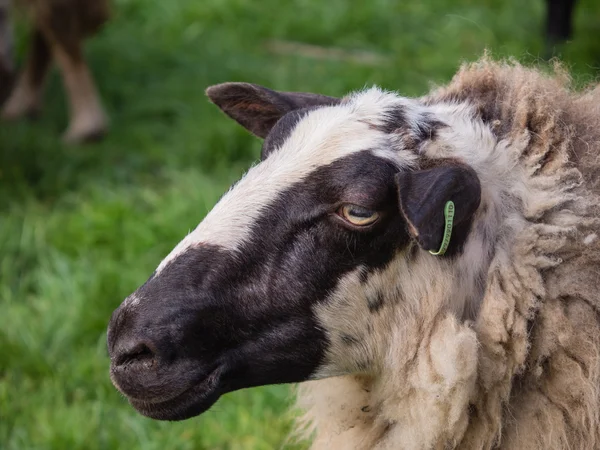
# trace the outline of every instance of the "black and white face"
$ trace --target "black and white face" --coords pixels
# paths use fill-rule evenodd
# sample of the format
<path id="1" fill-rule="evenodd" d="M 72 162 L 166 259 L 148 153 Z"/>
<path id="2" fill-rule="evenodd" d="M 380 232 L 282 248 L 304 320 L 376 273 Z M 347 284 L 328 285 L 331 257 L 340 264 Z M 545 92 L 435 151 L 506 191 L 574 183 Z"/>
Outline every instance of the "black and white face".
<path id="1" fill-rule="evenodd" d="M 209 88 L 208 95 L 224 112 L 264 140 L 262 160 L 235 184 L 199 225 L 162 261 L 155 273 L 114 312 L 109 325 L 108 336 L 112 381 L 139 412 L 152 418 L 170 420 L 186 419 L 204 412 L 224 393 L 253 386 L 302 381 L 321 377 L 369 370 L 368 358 L 338 359 L 327 323 L 337 315 L 343 316 L 344 302 L 330 300 L 350 286 L 360 292 L 370 274 L 385 269 L 394 259 L 404 258 L 411 248 L 437 250 L 443 238 L 443 205 L 449 199 L 459 199 L 454 226 L 458 229 L 447 256 L 460 252 L 480 196 L 479 182 L 471 169 L 457 161 L 423 166 L 417 151 L 423 141 L 433 139 L 440 124 L 416 102 L 374 89 L 340 100 L 319 95 L 277 92 L 246 83 L 228 83 Z M 376 314 L 382 305 L 381 292 L 364 296 L 364 314 Z M 357 337 L 341 336 L 350 345 Z"/>

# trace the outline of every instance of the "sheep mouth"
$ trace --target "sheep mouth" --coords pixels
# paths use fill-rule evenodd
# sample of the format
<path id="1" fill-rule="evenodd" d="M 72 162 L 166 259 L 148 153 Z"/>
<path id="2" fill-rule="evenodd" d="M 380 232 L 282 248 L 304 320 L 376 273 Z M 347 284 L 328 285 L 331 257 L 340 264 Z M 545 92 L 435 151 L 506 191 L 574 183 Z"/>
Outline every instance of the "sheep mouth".
<path id="1" fill-rule="evenodd" d="M 220 387 L 221 369 L 219 367 L 212 372 L 208 376 L 184 391 L 169 399 L 158 401 L 147 401 L 133 398 L 129 398 L 130 404 L 140 413 L 145 416 L 156 420 L 177 421 L 188 419 L 199 415 L 206 411 L 219 399 L 223 392 Z"/>

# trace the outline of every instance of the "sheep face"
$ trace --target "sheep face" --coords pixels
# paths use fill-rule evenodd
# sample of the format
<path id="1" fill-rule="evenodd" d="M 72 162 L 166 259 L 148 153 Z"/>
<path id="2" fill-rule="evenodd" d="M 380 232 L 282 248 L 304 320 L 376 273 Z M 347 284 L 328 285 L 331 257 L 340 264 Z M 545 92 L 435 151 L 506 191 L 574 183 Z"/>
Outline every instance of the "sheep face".
<path id="1" fill-rule="evenodd" d="M 293 382 L 341 374 L 374 371 L 374 348 L 356 333 L 332 332 L 330 322 L 352 320 L 346 318 L 380 314 L 388 294 L 370 281 L 372 276 L 388 271 L 394 261 L 413 261 L 419 246 L 427 250 L 439 248 L 443 231 L 443 206 L 449 198 L 457 200 L 456 222 L 461 224 L 448 254 L 459 252 L 474 211 L 479 203 L 479 183 L 471 169 L 455 161 L 419 170 L 418 147 L 442 125 L 413 102 L 374 89 L 342 100 L 311 94 L 280 93 L 252 85 L 235 83 L 212 87 L 207 94 L 226 113 L 264 140 L 262 160 L 231 188 L 195 230 L 186 237 L 159 266 L 153 275 L 113 313 L 108 334 L 112 381 L 141 413 L 157 419 L 181 420 L 205 412 L 223 393 L 252 386 Z M 403 282 L 400 273 L 394 284 Z"/>

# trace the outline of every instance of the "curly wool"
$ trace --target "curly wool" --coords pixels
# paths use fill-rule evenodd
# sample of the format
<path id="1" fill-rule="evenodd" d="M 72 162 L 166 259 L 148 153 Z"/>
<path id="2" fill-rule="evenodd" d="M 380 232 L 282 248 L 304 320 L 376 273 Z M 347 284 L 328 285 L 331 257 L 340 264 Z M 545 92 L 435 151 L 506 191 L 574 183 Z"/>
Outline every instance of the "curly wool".
<path id="1" fill-rule="evenodd" d="M 486 57 L 476 63 L 464 65 L 448 86 L 438 88 L 421 100 L 426 104 L 468 104 L 498 140 L 495 149 L 523 176 L 503 194 L 519 206 L 502 217 L 501 229 L 517 230 L 498 235 L 485 284 L 485 292 L 473 322 L 457 318 L 444 307 L 444 285 L 431 279 L 418 313 L 404 312 L 401 322 L 386 318 L 375 324 L 391 343 L 401 343 L 402 353 L 386 347 L 380 353 L 382 371 L 367 375 L 353 375 L 308 382 L 300 386 L 298 406 L 305 411 L 298 428 L 313 439 L 312 448 L 374 449 L 592 449 L 600 446 L 600 189 L 600 87 L 580 93 L 572 91 L 568 76 L 558 67 L 552 75 L 511 62 L 495 62 Z"/>

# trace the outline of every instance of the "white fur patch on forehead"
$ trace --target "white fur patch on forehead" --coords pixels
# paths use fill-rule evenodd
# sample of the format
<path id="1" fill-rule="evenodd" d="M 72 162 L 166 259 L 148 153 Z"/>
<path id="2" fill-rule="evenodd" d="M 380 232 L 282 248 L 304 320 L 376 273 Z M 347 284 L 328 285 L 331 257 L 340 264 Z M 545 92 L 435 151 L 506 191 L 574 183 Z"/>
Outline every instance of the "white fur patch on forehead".
<path id="1" fill-rule="evenodd" d="M 136 306 L 140 303 L 140 298 L 136 295 L 135 291 L 125 299 L 122 305 L 122 307 L 127 308 L 132 308 Z"/>
<path id="2" fill-rule="evenodd" d="M 377 150 L 377 156 L 384 156 L 392 160 L 401 168 L 412 164 L 411 157 L 402 153 L 381 151 L 389 146 L 388 137 L 380 128 L 388 117 L 388 112 L 394 108 L 412 106 L 410 100 L 404 99 L 375 87 L 349 96 L 341 104 L 309 111 L 297 124 L 287 140 L 265 160 L 249 170 L 246 175 L 225 194 L 219 202 L 194 231 L 187 235 L 161 263 L 157 269 L 158 273 L 172 260 L 187 249 L 204 243 L 218 246 L 235 251 L 248 239 L 252 224 L 258 219 L 264 207 L 273 201 L 279 193 L 305 178 L 316 169 L 359 151 Z"/>

